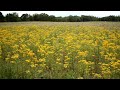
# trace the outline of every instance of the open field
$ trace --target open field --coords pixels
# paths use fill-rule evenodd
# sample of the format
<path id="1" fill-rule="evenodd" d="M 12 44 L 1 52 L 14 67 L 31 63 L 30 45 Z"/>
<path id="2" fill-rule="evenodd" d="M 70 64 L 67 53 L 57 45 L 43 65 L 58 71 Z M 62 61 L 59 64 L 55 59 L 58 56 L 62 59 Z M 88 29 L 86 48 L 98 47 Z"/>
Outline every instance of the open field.
<path id="1" fill-rule="evenodd" d="M 10 23 L 3 22 L 5 23 L 0 23 L 0 79 L 38 79 L 42 78 L 47 79 L 120 79 L 120 22 L 8 22 Z"/>

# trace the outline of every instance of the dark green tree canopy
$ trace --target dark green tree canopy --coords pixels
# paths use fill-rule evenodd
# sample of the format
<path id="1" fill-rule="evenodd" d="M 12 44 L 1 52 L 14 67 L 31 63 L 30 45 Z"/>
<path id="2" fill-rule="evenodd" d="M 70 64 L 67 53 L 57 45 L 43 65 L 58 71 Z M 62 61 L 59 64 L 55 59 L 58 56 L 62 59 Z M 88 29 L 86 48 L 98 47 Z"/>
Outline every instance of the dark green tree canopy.
<path id="1" fill-rule="evenodd" d="M 0 22 L 7 21 L 7 22 L 11 22 L 26 21 L 45 21 L 60 22 L 79 22 L 94 21 L 120 21 L 120 16 L 112 16 L 112 15 L 104 17 L 99 18 L 94 16 L 88 16 L 84 15 L 78 16 L 74 16 L 70 15 L 70 16 L 63 17 L 59 16 L 61 17 L 56 17 L 53 15 L 49 15 L 44 13 L 38 14 L 36 14 L 30 15 L 26 13 L 27 14 L 22 14 L 22 15 L 20 18 L 17 13 L 10 13 L 5 16 L 4 17 L 0 11 Z"/>
<path id="2" fill-rule="evenodd" d="M 4 17 L 1 11 L 0 14 L 0 22 L 3 22 L 4 21 Z"/>
<path id="3" fill-rule="evenodd" d="M 23 15 L 19 18 L 23 21 L 29 21 L 29 19 L 30 15 L 26 14 L 21 14 Z"/>
<path id="4" fill-rule="evenodd" d="M 20 19 L 17 13 L 11 13 L 13 14 L 10 13 L 6 15 L 6 21 L 11 22 L 15 22 L 20 21 Z"/>

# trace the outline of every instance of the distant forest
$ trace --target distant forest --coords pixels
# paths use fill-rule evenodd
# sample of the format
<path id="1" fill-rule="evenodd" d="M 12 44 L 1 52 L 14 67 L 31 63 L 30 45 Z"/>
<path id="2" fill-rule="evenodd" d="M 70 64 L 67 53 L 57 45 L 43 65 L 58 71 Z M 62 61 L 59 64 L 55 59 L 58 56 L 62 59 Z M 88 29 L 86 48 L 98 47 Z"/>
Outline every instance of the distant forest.
<path id="1" fill-rule="evenodd" d="M 99 18 L 94 16 L 88 16 L 84 15 L 78 16 L 72 16 L 72 15 L 65 17 L 57 17 L 53 15 L 49 15 L 44 13 L 39 14 L 35 14 L 31 15 L 26 13 L 27 14 L 23 14 L 19 17 L 18 13 L 14 12 L 15 13 L 8 13 L 8 14 L 4 16 L 1 11 L 0 13 L 0 22 L 13 22 L 28 21 L 46 21 L 61 22 L 78 22 L 93 21 L 120 21 L 120 16 L 114 16 L 112 15 L 104 17 Z"/>

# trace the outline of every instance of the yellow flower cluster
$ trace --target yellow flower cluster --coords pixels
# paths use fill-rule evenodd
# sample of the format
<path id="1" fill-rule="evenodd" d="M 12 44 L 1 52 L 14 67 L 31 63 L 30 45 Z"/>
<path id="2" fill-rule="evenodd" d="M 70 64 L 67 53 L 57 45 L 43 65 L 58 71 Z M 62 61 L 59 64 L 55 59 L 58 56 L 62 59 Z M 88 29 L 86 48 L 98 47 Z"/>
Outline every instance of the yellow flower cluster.
<path id="1" fill-rule="evenodd" d="M 51 72 L 50 70 L 57 72 L 61 70 L 75 71 L 82 73 L 82 75 L 77 77 L 83 77 L 93 75 L 92 78 L 110 78 L 110 75 L 112 75 L 113 70 L 118 71 L 119 68 L 120 70 L 120 30 L 109 30 L 109 28 L 107 28 L 100 26 L 96 26 L 86 25 L 81 26 L 78 24 L 68 24 L 59 24 L 53 23 L 55 24 L 47 24 L 49 25 L 44 24 L 38 25 L 40 24 L 32 25 L 24 25 L 0 26 L 0 59 L 4 59 L 8 62 L 13 63 L 18 65 L 21 64 L 27 74 L 32 72 L 36 72 L 40 74 L 42 73 L 44 75 L 43 73 L 49 72 L 51 76 Z M 96 70 L 96 66 L 97 68 L 99 70 Z"/>

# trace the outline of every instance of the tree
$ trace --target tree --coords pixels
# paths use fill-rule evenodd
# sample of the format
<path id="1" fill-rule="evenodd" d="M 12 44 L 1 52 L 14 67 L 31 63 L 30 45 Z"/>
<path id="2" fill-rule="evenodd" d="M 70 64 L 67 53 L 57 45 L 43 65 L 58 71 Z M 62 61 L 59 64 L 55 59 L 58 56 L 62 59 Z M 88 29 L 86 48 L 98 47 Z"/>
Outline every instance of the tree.
<path id="1" fill-rule="evenodd" d="M 75 22 L 75 20 L 74 16 L 70 15 L 68 21 L 71 22 Z"/>
<path id="2" fill-rule="evenodd" d="M 42 14 L 39 14 L 39 20 L 42 21 L 48 21 L 49 17 L 49 15 L 44 13 L 40 13 Z"/>
<path id="3" fill-rule="evenodd" d="M 83 15 L 79 16 L 74 16 L 70 15 L 70 16 L 63 17 L 59 16 L 61 17 L 55 17 L 54 15 L 50 15 L 50 16 L 47 14 L 43 13 L 39 14 L 36 14 L 30 15 L 26 13 L 27 14 L 22 14 L 22 15 L 20 18 L 17 13 L 10 13 L 8 14 L 4 17 L 0 11 L 0 22 L 4 21 L 11 22 L 17 22 L 21 20 L 22 21 L 50 21 L 65 22 L 79 22 L 94 21 L 120 21 L 120 16 L 114 16 L 110 15 L 110 16 L 103 17 L 99 18 L 101 17 L 87 16 Z"/>
<path id="4" fill-rule="evenodd" d="M 0 22 L 3 22 L 4 21 L 4 17 L 1 11 L 0 14 Z"/>
<path id="5" fill-rule="evenodd" d="M 27 14 L 22 14 L 22 16 L 20 17 L 22 21 L 29 21 L 29 15 Z"/>
<path id="6" fill-rule="evenodd" d="M 63 17 L 59 16 L 61 17 L 56 17 L 56 21 L 59 22 L 64 22 L 65 21 Z"/>
<path id="7" fill-rule="evenodd" d="M 17 13 L 11 13 L 13 14 L 10 13 L 6 15 L 6 21 L 9 22 L 16 22 L 20 21 L 20 19 Z"/>
<path id="8" fill-rule="evenodd" d="M 39 18 L 39 14 L 33 14 L 33 21 L 39 21 L 40 19 Z"/>
<path id="9" fill-rule="evenodd" d="M 29 19 L 30 21 L 34 21 L 34 19 L 32 15 L 29 15 Z"/>
<path id="10" fill-rule="evenodd" d="M 50 15 L 48 20 L 51 21 L 55 21 L 56 19 L 57 18 L 53 15 Z"/>

